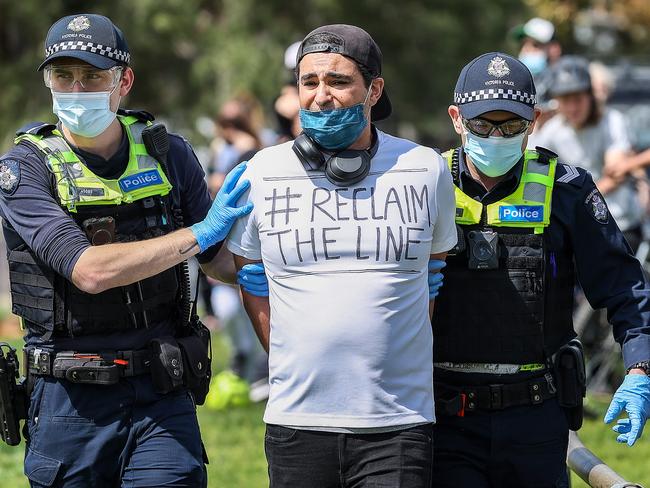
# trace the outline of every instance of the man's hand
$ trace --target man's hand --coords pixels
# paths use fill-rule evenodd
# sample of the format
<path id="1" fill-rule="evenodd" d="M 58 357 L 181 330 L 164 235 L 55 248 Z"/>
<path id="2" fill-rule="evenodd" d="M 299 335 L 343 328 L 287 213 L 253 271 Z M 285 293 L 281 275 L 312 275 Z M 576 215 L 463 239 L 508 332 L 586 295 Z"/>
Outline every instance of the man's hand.
<path id="1" fill-rule="evenodd" d="M 249 294 L 260 297 L 268 297 L 269 293 L 268 282 L 265 272 L 264 266 L 262 262 L 258 263 L 246 264 L 237 272 L 237 283 Z"/>
<path id="2" fill-rule="evenodd" d="M 612 429 L 619 434 L 616 440 L 621 443 L 626 443 L 631 447 L 641 435 L 646 421 L 650 415 L 650 378 L 644 374 L 639 374 L 629 373 L 625 378 L 623 382 L 616 392 L 606 413 L 604 419 L 604 423 L 610 423 L 620 414 L 625 410 L 628 414 L 628 418 L 619 420 Z"/>
<path id="3" fill-rule="evenodd" d="M 446 266 L 446 261 L 431 259 L 428 264 L 428 279 L 429 295 L 429 299 L 432 300 L 437 296 L 441 287 L 443 283 L 443 274 L 439 271 Z"/>
<path id="4" fill-rule="evenodd" d="M 196 239 L 201 252 L 226 238 L 236 219 L 252 212 L 253 206 L 250 202 L 240 207 L 235 206 L 240 197 L 250 188 L 250 182 L 245 180 L 238 184 L 239 179 L 246 168 L 246 162 L 242 162 L 227 175 L 205 219 L 190 227 Z"/>

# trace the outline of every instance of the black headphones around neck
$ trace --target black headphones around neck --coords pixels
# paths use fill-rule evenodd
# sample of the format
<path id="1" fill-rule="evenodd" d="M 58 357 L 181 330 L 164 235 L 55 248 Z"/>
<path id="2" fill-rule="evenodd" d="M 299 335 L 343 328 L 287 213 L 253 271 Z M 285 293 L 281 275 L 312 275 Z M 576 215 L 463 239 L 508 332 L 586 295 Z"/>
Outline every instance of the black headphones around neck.
<path id="1" fill-rule="evenodd" d="M 369 174 L 372 157 L 376 151 L 376 142 L 367 150 L 346 150 L 330 153 L 320 148 L 316 142 L 303 132 L 294 140 L 292 148 L 304 166 L 306 170 L 323 170 L 327 179 L 336 186 L 347 186 L 352 185 L 364 179 Z"/>

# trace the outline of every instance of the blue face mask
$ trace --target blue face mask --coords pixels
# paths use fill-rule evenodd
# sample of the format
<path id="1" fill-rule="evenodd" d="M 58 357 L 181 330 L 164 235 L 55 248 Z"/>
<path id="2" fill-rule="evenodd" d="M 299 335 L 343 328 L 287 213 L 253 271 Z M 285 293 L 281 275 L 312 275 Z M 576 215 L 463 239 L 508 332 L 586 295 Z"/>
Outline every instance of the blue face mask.
<path id="1" fill-rule="evenodd" d="M 545 54 L 541 52 L 537 52 L 535 53 L 531 53 L 523 54 L 519 56 L 519 60 L 528 68 L 533 76 L 537 75 L 544 71 L 547 66 L 547 58 Z"/>
<path id="2" fill-rule="evenodd" d="M 368 123 L 364 108 L 370 93 L 369 89 L 364 102 L 350 107 L 329 110 L 315 111 L 300 109 L 300 121 L 303 131 L 319 145 L 328 150 L 337 151 L 345 149 L 354 143 L 359 137 Z"/>
<path id="3" fill-rule="evenodd" d="M 95 137 L 104 132 L 116 117 L 116 113 L 110 110 L 110 96 L 112 92 L 52 92 L 53 104 L 53 113 L 58 117 L 62 124 L 74 134 L 84 137 Z"/>
<path id="4" fill-rule="evenodd" d="M 466 130 L 466 137 L 464 147 L 465 152 L 469 157 L 477 169 L 486 176 L 493 177 L 501 176 L 508 172 L 519 160 L 523 156 L 522 144 L 526 135 L 526 131 L 514 137 L 508 138 L 492 136 L 485 138 L 478 137 Z"/>

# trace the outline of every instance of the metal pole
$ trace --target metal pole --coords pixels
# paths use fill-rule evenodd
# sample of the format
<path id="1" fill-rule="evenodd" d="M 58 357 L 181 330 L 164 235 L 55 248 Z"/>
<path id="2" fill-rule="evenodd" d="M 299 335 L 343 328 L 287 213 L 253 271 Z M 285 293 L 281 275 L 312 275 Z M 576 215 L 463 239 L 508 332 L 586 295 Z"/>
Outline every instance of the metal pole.
<path id="1" fill-rule="evenodd" d="M 609 467 L 589 450 L 580 440 L 576 432 L 570 430 L 569 437 L 569 442 L 567 458 L 567 463 L 574 472 L 592 488 L 643 488 L 641 485 L 627 481 Z"/>

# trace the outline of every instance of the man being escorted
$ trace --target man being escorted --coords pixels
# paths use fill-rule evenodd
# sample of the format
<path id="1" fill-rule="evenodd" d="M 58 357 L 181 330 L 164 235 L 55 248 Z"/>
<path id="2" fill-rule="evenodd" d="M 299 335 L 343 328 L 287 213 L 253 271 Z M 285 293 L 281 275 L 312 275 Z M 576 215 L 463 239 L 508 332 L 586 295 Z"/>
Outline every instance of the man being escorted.
<path id="1" fill-rule="evenodd" d="M 530 72 L 520 61 L 501 53 L 487 53 L 471 61 L 461 72 L 454 93 L 454 103 L 448 111 L 463 146 L 445 153 L 456 188 L 456 218 L 460 240 L 448 257 L 445 284 L 438 297 L 433 318 L 436 409 L 434 487 L 568 487 L 565 462 L 569 429 L 578 430 L 582 421 L 582 399 L 585 387 L 582 351 L 572 326 L 573 294 L 577 276 L 593 308 L 606 308 L 629 373 L 616 393 L 605 419 L 610 422 L 624 410 L 630 415 L 616 426 L 619 441 L 632 445 L 639 436 L 650 411 L 650 383 L 648 363 L 650 356 L 650 290 L 641 270 L 588 172 L 559 162 L 555 154 L 541 148 L 523 151 L 538 116 L 535 88 Z"/>
<path id="2" fill-rule="evenodd" d="M 27 394 L 31 394 L 25 430 L 26 450 L 24 470 L 32 487 L 206 486 L 205 459 L 194 404 L 203 402 L 209 380 L 208 337 L 200 323 L 190 317 L 189 277 L 183 262 L 195 254 L 208 272 L 215 275 L 218 249 L 236 218 L 251 211 L 251 204 L 240 207 L 233 205 L 249 185 L 236 183 L 245 165 L 230 174 L 213 204 L 209 199 L 203 172 L 189 144 L 182 137 L 171 135 L 146 112 L 118 111 L 120 100 L 130 92 L 134 79 L 128 47 L 121 31 L 107 18 L 93 13 L 60 18 L 50 29 L 46 41 L 46 57 L 41 66 L 59 124 L 32 123 L 17 131 L 16 146 L 0 158 L 0 210 L 8 253 L 13 311 L 22 318 L 26 333 Z M 2 416 L 15 420 L 2 425 L 2 438 L 12 445 L 20 442 L 16 418 L 4 402 Z"/>
<path id="3" fill-rule="evenodd" d="M 453 188 L 446 162 L 433 150 L 381 132 L 370 123 L 390 116 L 391 107 L 381 76 L 381 51 L 366 31 L 351 25 L 329 25 L 314 30 L 303 40 L 296 59 L 302 133 L 295 141 L 264 149 L 251 160 L 244 175 L 252 182 L 249 197 L 256 209 L 234 227 L 227 243 L 239 267 L 246 263 L 263 261 L 269 280 L 269 297 L 247 292 L 248 283 L 244 279 L 244 303 L 264 347 L 269 350 L 270 394 L 264 419 L 267 424 L 265 444 L 271 486 L 320 488 L 350 486 L 424 487 L 430 484 L 434 411 L 432 388 L 432 339 L 427 288 L 429 257 L 440 258 L 456 243 Z"/>

